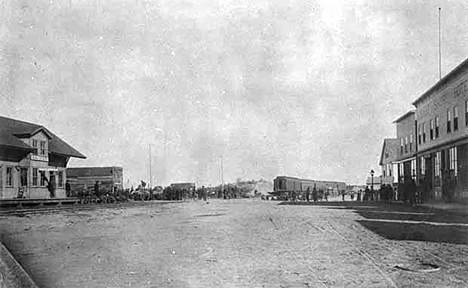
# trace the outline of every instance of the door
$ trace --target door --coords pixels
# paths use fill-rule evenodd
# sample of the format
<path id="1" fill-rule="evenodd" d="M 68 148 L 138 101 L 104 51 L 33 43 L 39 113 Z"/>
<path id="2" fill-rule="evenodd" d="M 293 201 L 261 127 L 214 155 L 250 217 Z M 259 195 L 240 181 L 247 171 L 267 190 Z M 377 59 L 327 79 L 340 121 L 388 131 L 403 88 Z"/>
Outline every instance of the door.
<path id="1" fill-rule="evenodd" d="M 20 168 L 19 179 L 19 186 L 17 198 L 22 198 L 26 197 L 27 194 L 28 196 L 28 168 Z"/>
<path id="2" fill-rule="evenodd" d="M 426 193 L 429 193 L 430 197 L 430 198 L 434 198 L 433 181 L 433 176 L 434 178 L 433 171 L 433 162 L 431 157 L 430 156 L 424 158 L 425 164 L 425 168 L 424 185 L 424 189 L 427 189 Z"/>
<path id="3" fill-rule="evenodd" d="M 53 197 L 56 197 L 56 189 L 57 185 L 55 172 L 53 171 L 48 172 L 50 173 L 49 181 L 52 183 L 53 187 Z"/>

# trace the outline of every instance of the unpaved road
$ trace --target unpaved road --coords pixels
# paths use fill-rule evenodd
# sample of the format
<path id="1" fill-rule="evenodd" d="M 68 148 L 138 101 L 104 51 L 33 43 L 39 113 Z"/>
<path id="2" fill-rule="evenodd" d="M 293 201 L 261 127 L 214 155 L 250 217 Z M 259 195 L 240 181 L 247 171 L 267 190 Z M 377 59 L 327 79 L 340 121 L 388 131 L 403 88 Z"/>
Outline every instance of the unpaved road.
<path id="1" fill-rule="evenodd" d="M 464 217 L 455 218 L 445 215 L 436 215 L 431 211 L 417 211 L 412 208 L 372 204 L 361 204 L 357 207 L 343 205 L 339 203 L 325 205 L 278 205 L 278 202 L 244 199 L 240 200 L 210 200 L 209 204 L 198 202 L 100 207 L 89 210 L 70 209 L 59 211 L 0 216 L 1 239 L 40 287 L 266 287 L 468 287 L 468 260 L 467 225 Z M 420 262 L 428 262 L 441 266 L 439 271 L 424 273 L 405 271 L 394 267 L 421 268 Z"/>

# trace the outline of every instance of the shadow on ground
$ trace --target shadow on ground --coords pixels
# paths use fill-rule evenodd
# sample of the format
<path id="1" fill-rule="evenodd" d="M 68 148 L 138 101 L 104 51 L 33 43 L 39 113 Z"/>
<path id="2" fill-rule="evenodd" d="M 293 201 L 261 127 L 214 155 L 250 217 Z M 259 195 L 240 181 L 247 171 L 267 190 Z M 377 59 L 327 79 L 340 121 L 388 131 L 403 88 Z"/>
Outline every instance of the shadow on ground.
<path id="1" fill-rule="evenodd" d="M 417 241 L 440 242 L 468 245 L 468 216 L 441 210 L 418 206 L 414 207 L 410 205 L 399 203 L 392 203 L 340 201 L 341 202 L 283 202 L 278 205 L 298 205 L 317 206 L 329 209 L 345 209 L 350 210 L 359 215 L 364 219 L 355 220 L 369 230 L 391 240 L 408 240 Z"/>

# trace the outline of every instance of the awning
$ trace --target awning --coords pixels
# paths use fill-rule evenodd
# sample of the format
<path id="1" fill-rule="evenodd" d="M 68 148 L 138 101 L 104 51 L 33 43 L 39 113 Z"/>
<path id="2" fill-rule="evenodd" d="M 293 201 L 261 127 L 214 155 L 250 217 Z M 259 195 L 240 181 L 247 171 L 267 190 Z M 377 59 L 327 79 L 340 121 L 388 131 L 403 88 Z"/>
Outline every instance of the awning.
<path id="1" fill-rule="evenodd" d="M 396 161 L 395 161 L 391 164 L 399 164 L 414 160 L 417 158 L 414 156 L 412 157 Z"/>

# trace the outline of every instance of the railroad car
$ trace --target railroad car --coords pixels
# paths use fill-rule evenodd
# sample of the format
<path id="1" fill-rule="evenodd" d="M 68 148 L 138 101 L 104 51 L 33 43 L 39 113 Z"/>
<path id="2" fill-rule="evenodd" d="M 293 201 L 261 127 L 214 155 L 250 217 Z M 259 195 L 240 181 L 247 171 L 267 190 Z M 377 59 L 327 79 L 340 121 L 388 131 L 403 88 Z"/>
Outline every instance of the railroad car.
<path id="1" fill-rule="evenodd" d="M 329 192 L 330 195 L 337 196 L 345 190 L 346 190 L 346 183 L 337 181 L 326 181 L 307 179 L 302 179 L 294 177 L 284 176 L 277 176 L 273 182 L 274 194 L 278 196 L 279 198 L 288 199 L 291 191 L 299 198 L 304 198 L 303 195 L 307 190 L 309 188 L 311 192 L 314 187 L 318 190 Z"/>

